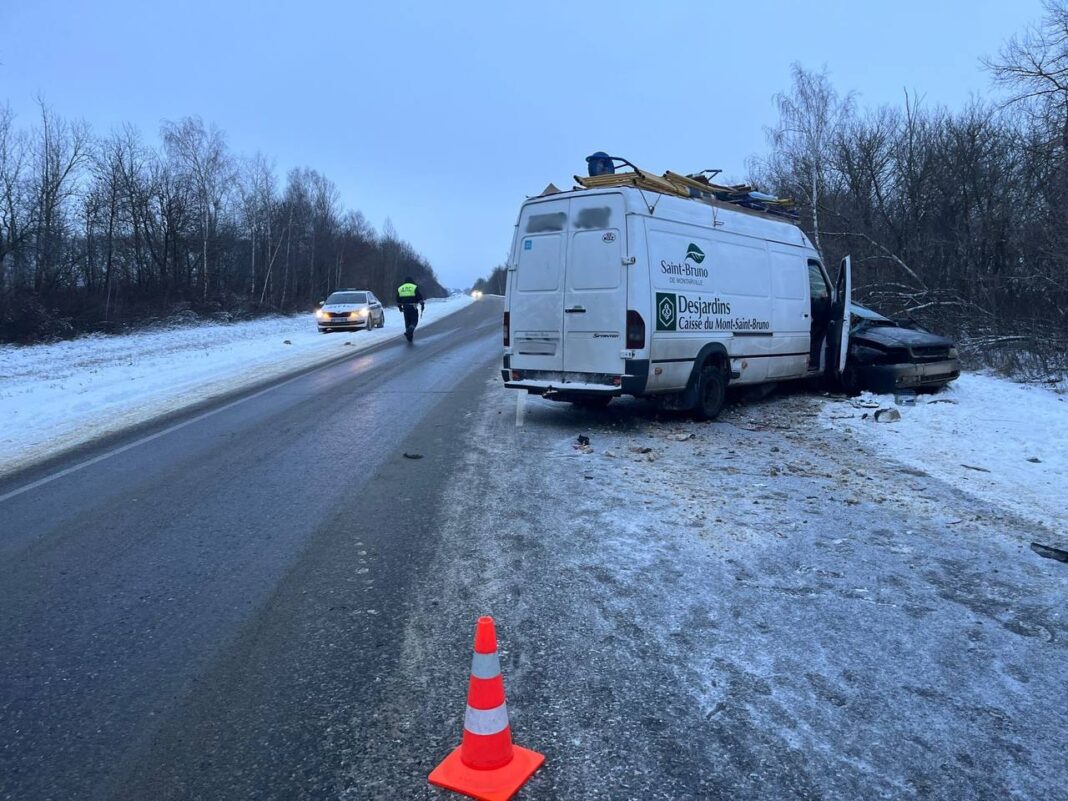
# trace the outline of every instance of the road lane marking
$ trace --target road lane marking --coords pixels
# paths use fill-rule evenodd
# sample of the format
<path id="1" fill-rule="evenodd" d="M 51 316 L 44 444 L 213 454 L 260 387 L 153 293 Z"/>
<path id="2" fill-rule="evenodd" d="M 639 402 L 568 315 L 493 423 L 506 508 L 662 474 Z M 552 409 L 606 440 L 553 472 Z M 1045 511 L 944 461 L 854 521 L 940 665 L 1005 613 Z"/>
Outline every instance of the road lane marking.
<path id="1" fill-rule="evenodd" d="M 524 426 L 525 420 L 525 403 L 526 393 L 522 391 L 518 391 L 517 394 L 516 415 L 516 419 L 515 423 L 516 427 L 520 427 Z"/>

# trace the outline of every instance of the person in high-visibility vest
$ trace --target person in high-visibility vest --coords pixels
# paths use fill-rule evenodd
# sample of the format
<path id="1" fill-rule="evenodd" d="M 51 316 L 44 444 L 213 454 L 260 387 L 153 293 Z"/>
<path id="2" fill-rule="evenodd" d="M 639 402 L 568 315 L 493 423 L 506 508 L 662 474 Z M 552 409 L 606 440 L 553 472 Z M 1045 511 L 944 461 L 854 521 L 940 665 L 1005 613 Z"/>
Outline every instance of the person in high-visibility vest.
<path id="1" fill-rule="evenodd" d="M 397 288 L 396 302 L 399 309 L 403 312 L 405 324 L 405 338 L 412 343 L 415 329 L 419 319 L 419 313 L 425 311 L 425 301 L 418 287 L 410 276 Z M 416 310 L 416 303 L 420 308 L 418 313 Z"/>

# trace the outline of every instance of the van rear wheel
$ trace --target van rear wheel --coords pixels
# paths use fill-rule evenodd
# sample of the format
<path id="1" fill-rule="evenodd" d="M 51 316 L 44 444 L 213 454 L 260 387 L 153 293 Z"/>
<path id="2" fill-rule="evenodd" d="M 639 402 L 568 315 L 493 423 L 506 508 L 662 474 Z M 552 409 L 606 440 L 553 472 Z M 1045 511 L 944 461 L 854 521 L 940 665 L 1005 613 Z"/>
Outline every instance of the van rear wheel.
<path id="1" fill-rule="evenodd" d="M 698 401 L 694 411 L 696 418 L 700 420 L 711 420 L 718 416 L 725 404 L 727 381 L 725 373 L 716 366 L 705 366 L 700 373 L 698 392 Z"/>

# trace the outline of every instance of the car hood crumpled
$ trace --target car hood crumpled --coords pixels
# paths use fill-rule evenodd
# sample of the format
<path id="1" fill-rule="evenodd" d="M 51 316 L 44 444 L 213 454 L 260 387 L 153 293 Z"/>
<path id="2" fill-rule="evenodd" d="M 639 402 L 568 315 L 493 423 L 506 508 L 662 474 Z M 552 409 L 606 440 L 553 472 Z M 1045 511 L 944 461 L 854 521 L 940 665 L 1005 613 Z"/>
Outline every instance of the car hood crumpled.
<path id="1" fill-rule="evenodd" d="M 951 339 L 927 332 L 914 330 L 895 326 L 871 326 L 862 329 L 850 335 L 851 341 L 859 343 L 869 342 L 884 347 L 952 347 L 954 343 Z"/>

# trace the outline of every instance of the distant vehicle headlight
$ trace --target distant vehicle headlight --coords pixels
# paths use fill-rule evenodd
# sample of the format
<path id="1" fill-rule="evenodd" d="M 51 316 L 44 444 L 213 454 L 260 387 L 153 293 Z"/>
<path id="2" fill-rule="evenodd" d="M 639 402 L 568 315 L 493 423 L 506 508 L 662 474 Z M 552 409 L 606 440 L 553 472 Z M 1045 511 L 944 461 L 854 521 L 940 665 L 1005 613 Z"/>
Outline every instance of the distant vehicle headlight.
<path id="1" fill-rule="evenodd" d="M 472 294 L 472 298 L 476 299 L 480 299 L 481 298 L 483 294 L 481 291 L 476 290 L 471 293 Z"/>

